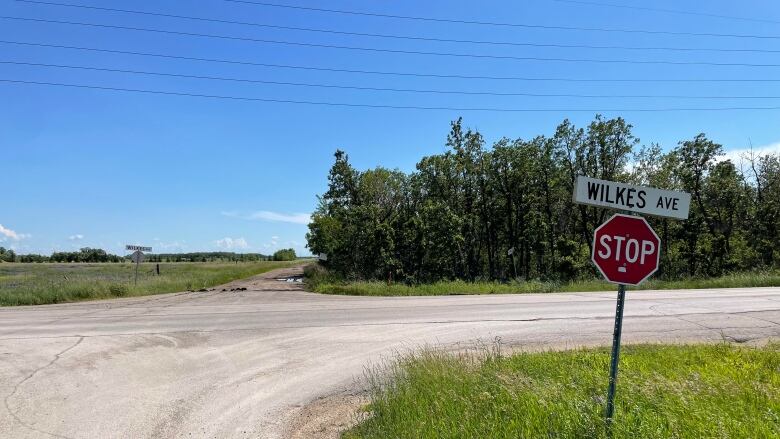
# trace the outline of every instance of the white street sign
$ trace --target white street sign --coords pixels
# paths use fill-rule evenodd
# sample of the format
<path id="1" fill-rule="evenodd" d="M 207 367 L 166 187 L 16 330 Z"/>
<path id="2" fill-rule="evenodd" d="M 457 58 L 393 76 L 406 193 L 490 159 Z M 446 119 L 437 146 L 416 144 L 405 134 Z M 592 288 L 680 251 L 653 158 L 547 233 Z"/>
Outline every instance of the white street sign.
<path id="1" fill-rule="evenodd" d="M 682 219 L 688 219 L 691 196 L 685 192 L 665 190 L 649 187 L 639 186 L 597 179 L 578 175 L 572 201 L 576 203 L 636 212 L 650 215 Z"/>
<path id="2" fill-rule="evenodd" d="M 126 250 L 131 251 L 135 251 L 150 252 L 152 251 L 152 247 L 139 246 L 135 245 L 126 245 Z"/>

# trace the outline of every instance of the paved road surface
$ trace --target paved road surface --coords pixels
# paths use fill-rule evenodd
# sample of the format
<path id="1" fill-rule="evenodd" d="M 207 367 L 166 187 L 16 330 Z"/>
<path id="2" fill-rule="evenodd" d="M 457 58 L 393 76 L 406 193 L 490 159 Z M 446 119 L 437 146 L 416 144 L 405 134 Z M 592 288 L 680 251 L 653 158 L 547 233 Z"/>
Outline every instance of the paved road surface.
<path id="1" fill-rule="evenodd" d="M 241 283 L 248 291 L 185 293 L 97 302 L 0 309 L 0 414 L 0 438 L 64 437 L 68 438 L 147 437 L 288 437 L 292 420 L 315 398 L 353 386 L 367 362 L 377 362 L 397 349 L 413 348 L 423 343 L 444 344 L 501 338 L 503 342 L 528 348 L 610 344 L 616 293 L 378 298 L 323 296 L 301 292 L 296 285 L 260 277 Z M 623 337 L 625 342 L 655 341 L 728 340 L 743 342 L 780 336 L 780 288 L 668 291 L 628 293 Z"/>

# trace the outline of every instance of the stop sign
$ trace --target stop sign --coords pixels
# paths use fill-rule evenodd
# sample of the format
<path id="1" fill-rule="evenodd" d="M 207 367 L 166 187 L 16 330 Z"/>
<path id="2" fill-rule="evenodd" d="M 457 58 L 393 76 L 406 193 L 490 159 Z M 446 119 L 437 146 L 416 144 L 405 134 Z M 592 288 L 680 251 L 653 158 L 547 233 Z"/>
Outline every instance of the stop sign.
<path id="1" fill-rule="evenodd" d="M 630 285 L 638 285 L 655 272 L 658 268 L 660 252 L 660 239 L 643 217 L 615 214 L 595 230 L 592 251 L 592 260 L 602 274 L 609 282 Z"/>

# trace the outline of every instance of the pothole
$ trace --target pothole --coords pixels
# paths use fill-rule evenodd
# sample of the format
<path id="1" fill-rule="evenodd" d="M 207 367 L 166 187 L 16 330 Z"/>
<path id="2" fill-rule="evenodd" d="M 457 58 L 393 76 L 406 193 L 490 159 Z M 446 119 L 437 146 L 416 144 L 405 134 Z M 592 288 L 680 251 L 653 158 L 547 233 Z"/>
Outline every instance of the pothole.
<path id="1" fill-rule="evenodd" d="M 283 282 L 294 283 L 302 283 L 303 281 L 303 276 L 289 276 L 291 277 L 277 278 L 275 280 Z"/>

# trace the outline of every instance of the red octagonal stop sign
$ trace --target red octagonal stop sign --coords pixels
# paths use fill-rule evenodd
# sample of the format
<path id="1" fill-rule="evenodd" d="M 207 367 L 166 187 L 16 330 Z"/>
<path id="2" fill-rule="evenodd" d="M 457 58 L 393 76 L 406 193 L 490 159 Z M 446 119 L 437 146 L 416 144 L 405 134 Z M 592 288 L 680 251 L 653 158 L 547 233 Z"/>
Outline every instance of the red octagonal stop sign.
<path id="1" fill-rule="evenodd" d="M 643 217 L 615 214 L 595 230 L 592 254 L 592 260 L 604 277 L 610 282 L 631 285 L 638 285 L 655 272 L 658 268 L 660 252 L 660 239 Z"/>

